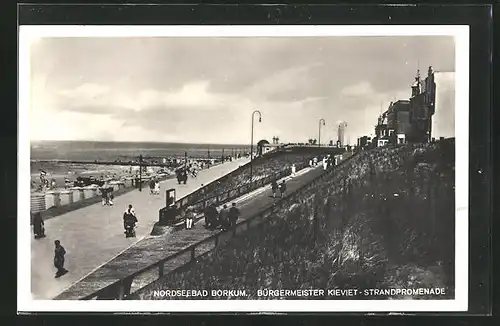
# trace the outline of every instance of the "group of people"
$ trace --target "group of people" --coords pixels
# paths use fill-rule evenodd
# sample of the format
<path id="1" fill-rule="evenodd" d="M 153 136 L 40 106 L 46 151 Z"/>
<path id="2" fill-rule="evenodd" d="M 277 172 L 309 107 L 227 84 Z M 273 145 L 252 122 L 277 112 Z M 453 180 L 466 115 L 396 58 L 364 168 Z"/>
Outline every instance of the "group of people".
<path id="1" fill-rule="evenodd" d="M 279 185 L 276 180 L 274 180 L 271 185 L 272 192 L 273 194 L 273 198 L 276 198 L 276 194 L 279 190 L 280 195 L 281 199 L 286 191 L 286 187 L 285 180 L 282 180 L 282 181 Z"/>
<path id="2" fill-rule="evenodd" d="M 241 214 L 240 210 L 236 207 L 236 203 L 232 203 L 231 208 L 228 208 L 227 204 L 224 204 L 222 209 L 218 212 L 215 202 L 205 208 L 204 213 L 205 224 L 204 225 L 205 228 L 211 230 L 220 229 L 226 232 L 236 225 L 236 223 L 239 218 Z"/>
<path id="3" fill-rule="evenodd" d="M 64 268 L 65 258 L 66 251 L 62 245 L 61 245 L 59 239 L 54 241 L 55 246 L 54 253 L 54 266 L 57 270 L 56 275 L 55 273 L 55 278 L 59 278 L 68 272 L 68 270 Z M 33 216 L 33 220 L 32 220 L 35 237 L 35 239 L 45 238 L 45 230 L 44 221 L 41 212 L 36 212 Z"/>
<path id="4" fill-rule="evenodd" d="M 64 268 L 66 251 L 64 247 L 60 244 L 60 240 L 54 240 L 55 247 L 54 252 L 54 266 L 57 270 L 54 278 L 58 278 L 68 273 L 68 270 Z M 124 212 L 123 219 L 126 237 L 135 236 L 135 228 L 138 221 L 135 211 L 131 205 L 129 205 L 127 210 Z M 35 239 L 38 239 L 46 237 L 45 230 L 45 226 L 43 218 L 41 212 L 37 212 L 33 214 L 33 219 L 32 221 Z"/>
<path id="5" fill-rule="evenodd" d="M 336 158 L 333 156 L 329 154 L 327 155 L 326 155 L 322 158 L 321 163 L 325 171 L 329 168 L 330 168 L 336 165 Z M 315 157 L 309 160 L 309 165 L 311 168 L 314 167 L 318 166 L 319 162 L 318 157 Z"/>
<path id="6" fill-rule="evenodd" d="M 102 206 L 113 206 L 114 195 L 113 192 L 113 187 L 110 187 L 104 186 L 100 188 L 102 200 Z"/>
<path id="7" fill-rule="evenodd" d="M 160 193 L 160 182 L 156 179 L 151 179 L 149 186 L 150 186 L 150 194 L 153 195 L 159 195 Z"/>
<path id="8" fill-rule="evenodd" d="M 178 183 L 179 184 L 184 183 L 182 184 L 187 184 L 188 175 L 192 177 L 192 178 L 196 178 L 198 173 L 198 167 L 195 165 L 191 164 L 189 165 L 184 167 L 176 170 L 176 176 Z"/>
<path id="9" fill-rule="evenodd" d="M 40 182 L 37 186 L 37 184 L 35 180 L 31 180 L 31 189 L 36 190 L 43 192 L 47 190 L 54 190 L 57 188 L 57 184 L 55 179 L 53 177 L 50 181 L 47 177 L 47 172 L 41 169 L 39 177 Z"/>
<path id="10" fill-rule="evenodd" d="M 187 183 L 188 176 L 188 172 L 186 168 L 182 168 L 184 169 L 180 169 L 176 170 L 176 177 L 179 185 L 180 184 L 182 183 L 185 184 Z"/>

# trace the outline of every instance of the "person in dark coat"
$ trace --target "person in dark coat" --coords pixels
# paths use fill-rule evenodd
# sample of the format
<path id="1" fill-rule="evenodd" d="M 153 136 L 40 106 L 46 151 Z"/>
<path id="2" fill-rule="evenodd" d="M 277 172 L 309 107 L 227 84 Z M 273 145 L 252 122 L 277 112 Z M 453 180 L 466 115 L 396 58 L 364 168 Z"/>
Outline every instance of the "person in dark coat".
<path id="1" fill-rule="evenodd" d="M 278 189 L 279 186 L 278 185 L 276 181 L 277 180 L 274 180 L 271 185 L 272 192 L 273 194 L 273 198 L 277 197 L 276 196 L 276 193 Z"/>
<path id="2" fill-rule="evenodd" d="M 207 228 L 211 230 L 214 230 L 218 225 L 218 217 L 219 213 L 214 203 L 211 203 L 207 208 L 207 221 L 208 223 Z"/>
<path id="3" fill-rule="evenodd" d="M 150 186 L 149 184 L 150 188 L 150 194 L 153 194 L 154 192 L 155 186 L 155 182 L 152 178 L 150 181 Z"/>
<path id="4" fill-rule="evenodd" d="M 59 240 L 55 240 L 54 265 L 57 269 L 57 271 L 55 277 L 58 278 L 62 276 L 68 272 L 64 267 L 65 260 L 65 256 L 66 252 L 63 246 L 61 245 Z"/>
<path id="5" fill-rule="evenodd" d="M 124 228 L 126 233 L 127 228 L 130 227 L 135 227 L 136 223 L 138 223 L 138 219 L 137 219 L 135 211 L 132 205 L 129 205 L 127 210 L 124 212 L 123 216 Z"/>
<path id="6" fill-rule="evenodd" d="M 219 213 L 219 220 L 220 226 L 223 231 L 228 231 L 229 229 L 229 209 L 228 209 L 226 204 L 225 204 Z"/>
<path id="7" fill-rule="evenodd" d="M 285 180 L 282 180 L 282 182 L 279 187 L 280 195 L 280 197 L 284 197 L 283 196 L 286 191 L 286 187 Z"/>
<path id="8" fill-rule="evenodd" d="M 203 212 L 204 214 L 204 222 L 205 222 L 204 226 L 205 228 L 209 228 L 210 222 L 210 212 L 211 206 L 207 206 L 204 210 Z"/>
<path id="9" fill-rule="evenodd" d="M 180 170 L 176 170 L 175 172 L 176 174 L 176 178 L 179 185 L 181 182 L 181 174 Z"/>
<path id="10" fill-rule="evenodd" d="M 187 171 L 185 168 L 182 173 L 183 183 L 186 184 L 188 177 Z"/>
<path id="11" fill-rule="evenodd" d="M 232 203 L 232 207 L 229 210 L 229 218 L 230 226 L 233 227 L 235 226 L 237 221 L 241 214 L 239 209 L 236 207 L 236 203 Z"/>
<path id="12" fill-rule="evenodd" d="M 107 188 L 103 187 L 101 187 L 100 192 L 101 190 L 102 206 L 104 206 L 108 204 L 108 193 Z"/>
<path id="13" fill-rule="evenodd" d="M 42 216 L 40 212 L 38 212 L 34 214 L 33 220 L 33 224 L 35 239 L 45 237 L 44 226 L 44 222 Z"/>

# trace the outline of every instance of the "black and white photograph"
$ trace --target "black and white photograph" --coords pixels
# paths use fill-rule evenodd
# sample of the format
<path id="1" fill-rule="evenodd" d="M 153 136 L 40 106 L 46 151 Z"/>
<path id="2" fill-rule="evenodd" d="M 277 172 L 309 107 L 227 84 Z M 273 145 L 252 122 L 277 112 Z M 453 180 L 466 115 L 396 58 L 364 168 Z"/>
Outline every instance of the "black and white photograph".
<path id="1" fill-rule="evenodd" d="M 469 29 L 465 26 L 42 26 L 20 26 L 18 241 L 18 304 L 28 311 L 293 311 L 330 312 L 379 311 L 464 311 L 468 301 L 468 227 Z"/>

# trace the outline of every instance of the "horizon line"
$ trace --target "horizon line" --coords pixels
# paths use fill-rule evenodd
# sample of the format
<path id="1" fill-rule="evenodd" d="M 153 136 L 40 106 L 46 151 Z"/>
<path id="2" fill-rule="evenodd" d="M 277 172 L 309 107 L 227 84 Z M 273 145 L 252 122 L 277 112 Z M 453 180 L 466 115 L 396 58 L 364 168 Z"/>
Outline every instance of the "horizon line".
<path id="1" fill-rule="evenodd" d="M 38 142 L 88 142 L 103 143 L 107 142 L 114 143 L 143 143 L 166 144 L 175 144 L 198 145 L 236 145 L 249 146 L 252 144 L 225 143 L 221 143 L 195 142 L 186 142 L 164 141 L 156 141 L 152 140 L 142 141 L 115 140 L 84 140 L 80 139 L 76 140 L 68 139 L 64 140 L 58 139 L 32 139 L 29 143 Z"/>

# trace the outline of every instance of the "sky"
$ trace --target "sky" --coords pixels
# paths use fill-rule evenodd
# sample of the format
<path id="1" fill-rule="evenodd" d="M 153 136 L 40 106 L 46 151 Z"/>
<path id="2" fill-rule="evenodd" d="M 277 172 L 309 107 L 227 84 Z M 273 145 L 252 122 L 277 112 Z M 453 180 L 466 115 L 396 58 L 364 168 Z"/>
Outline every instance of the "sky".
<path id="1" fill-rule="evenodd" d="M 199 38 L 140 37 L 132 38 L 78 37 L 41 38 L 31 44 L 31 65 L 30 140 L 160 141 L 167 142 L 250 144 L 252 112 L 258 109 L 262 114 L 262 123 L 255 118 L 254 141 L 279 137 L 281 142 L 306 142 L 310 138 L 317 138 L 320 117 L 327 121 L 321 129 L 321 143 L 336 139 L 336 127 L 341 120 L 347 123 L 345 140 L 355 144 L 358 136 L 371 134 L 378 115 L 388 107 L 390 101 L 410 98 L 410 88 L 418 67 L 424 77 L 430 64 L 437 72 L 436 77 L 438 92 L 434 131 L 437 135 L 454 136 L 454 88 L 455 48 L 453 36 L 335 37 L 312 37 L 266 38 L 244 37 L 222 38 L 209 37 Z"/>

